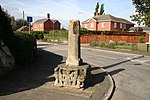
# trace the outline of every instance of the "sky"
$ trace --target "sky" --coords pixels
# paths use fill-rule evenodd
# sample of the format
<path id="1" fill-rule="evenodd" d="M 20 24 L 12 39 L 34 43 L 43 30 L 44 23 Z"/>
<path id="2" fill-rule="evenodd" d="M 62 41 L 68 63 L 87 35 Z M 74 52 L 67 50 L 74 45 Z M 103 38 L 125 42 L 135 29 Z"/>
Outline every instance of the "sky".
<path id="1" fill-rule="evenodd" d="M 94 16 L 95 6 L 96 8 L 96 3 L 99 2 L 99 4 L 102 4 L 103 2 L 104 6 L 105 14 L 110 14 L 116 17 L 123 18 L 128 20 L 131 21 L 131 20 L 130 16 L 134 14 L 135 14 L 135 8 L 133 4 L 132 6 L 132 0 L 0 0 L 0 4 L 2 7 L 3 8 L 8 11 L 8 13 L 16 18 L 16 19 L 23 18 L 23 10 L 25 13 L 25 20 L 27 16 L 32 16 L 33 18 L 33 22 L 39 19 L 46 18 L 48 12 L 49 14 L 50 12 L 50 18 L 59 20 L 61 24 L 61 27 L 68 28 L 68 24 L 71 19 L 83 21 Z M 134 23 L 136 24 L 135 21 Z"/>

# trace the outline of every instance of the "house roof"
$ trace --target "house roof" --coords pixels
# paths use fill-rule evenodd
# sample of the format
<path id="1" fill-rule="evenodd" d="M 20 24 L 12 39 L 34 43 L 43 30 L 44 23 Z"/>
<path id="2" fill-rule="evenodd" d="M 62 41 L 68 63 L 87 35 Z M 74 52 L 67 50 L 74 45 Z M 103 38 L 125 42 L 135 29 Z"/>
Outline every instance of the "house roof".
<path id="1" fill-rule="evenodd" d="M 143 32 L 145 32 L 149 31 L 150 33 L 150 27 L 132 27 L 128 30 L 133 31 L 138 28 L 142 28 L 143 30 Z"/>
<path id="2" fill-rule="evenodd" d="M 109 14 L 105 14 L 107 15 L 101 15 L 92 17 L 91 19 L 93 19 L 97 22 L 104 21 L 111 21 L 120 22 L 128 24 L 134 24 L 132 23 L 127 20 L 122 18 L 118 18 L 113 16 Z M 89 19 L 88 20 L 81 22 L 84 23 L 88 23 Z"/>
<path id="3" fill-rule="evenodd" d="M 23 26 L 16 30 L 17 31 L 21 31 L 25 29 L 26 28 L 30 29 L 29 28 L 28 26 Z"/>
<path id="4" fill-rule="evenodd" d="M 87 22 L 91 19 L 88 19 L 82 22 L 83 23 L 89 23 Z"/>
<path id="5" fill-rule="evenodd" d="M 46 19 L 41 19 L 34 22 L 34 24 L 37 23 L 43 23 L 47 21 L 48 19 L 44 18 Z M 59 22 L 58 20 L 49 19 L 53 22 L 54 23 L 58 21 Z"/>

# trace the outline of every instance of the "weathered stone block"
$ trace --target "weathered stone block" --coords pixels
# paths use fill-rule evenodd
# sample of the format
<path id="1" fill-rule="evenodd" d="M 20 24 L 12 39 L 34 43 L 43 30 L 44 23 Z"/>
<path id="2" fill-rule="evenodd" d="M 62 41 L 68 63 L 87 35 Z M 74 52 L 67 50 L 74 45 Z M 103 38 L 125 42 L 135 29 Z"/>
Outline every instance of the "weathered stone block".
<path id="1" fill-rule="evenodd" d="M 55 77 L 55 81 L 54 85 L 57 86 L 64 86 L 78 88 L 83 88 L 85 84 L 89 78 L 90 76 L 91 72 L 90 68 L 91 69 L 90 65 L 86 64 L 78 66 L 69 66 L 64 63 L 65 64 L 60 64 L 57 68 L 56 67 L 54 71 L 55 71 L 54 75 Z"/>

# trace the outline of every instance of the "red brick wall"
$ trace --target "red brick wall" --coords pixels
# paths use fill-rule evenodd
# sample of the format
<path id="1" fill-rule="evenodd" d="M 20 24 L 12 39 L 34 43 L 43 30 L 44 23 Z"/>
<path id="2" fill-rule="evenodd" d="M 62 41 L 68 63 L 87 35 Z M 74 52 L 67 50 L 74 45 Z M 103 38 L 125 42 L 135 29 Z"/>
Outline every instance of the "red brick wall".
<path id="1" fill-rule="evenodd" d="M 126 36 L 112 35 L 93 35 L 85 34 L 87 35 L 82 35 L 80 36 L 80 40 L 81 44 L 84 44 L 89 43 L 93 41 L 107 41 L 112 40 L 116 42 L 121 41 L 125 41 L 129 43 L 134 43 L 132 42 L 138 43 L 139 41 L 140 36 Z M 148 40 L 148 33 L 144 38 L 144 42 L 147 42 Z"/>
<path id="2" fill-rule="evenodd" d="M 97 25 L 96 27 L 96 21 L 92 19 L 91 19 L 87 25 L 87 29 L 90 30 L 96 30 Z M 93 22 L 94 27 L 92 28 L 91 29 L 91 25 Z"/>
<path id="3" fill-rule="evenodd" d="M 124 24 L 126 23 L 122 23 L 123 25 L 121 29 L 120 27 L 120 23 L 118 22 L 115 23 L 117 23 L 117 27 L 115 28 L 114 29 L 114 24 L 115 22 L 111 22 L 111 30 L 115 31 L 120 30 L 122 30 L 126 31 L 130 29 L 128 28 L 135 26 L 133 25 L 126 24 L 126 28 L 124 28 Z"/>
<path id="4" fill-rule="evenodd" d="M 99 22 L 98 25 L 98 30 L 105 31 L 109 31 L 110 29 L 110 22 L 106 21 L 104 21 L 105 25 L 106 26 L 102 27 L 102 22 Z"/>
<path id="5" fill-rule="evenodd" d="M 44 26 L 43 23 L 37 23 L 32 25 L 32 30 L 35 31 L 43 31 L 44 30 Z"/>
<path id="6" fill-rule="evenodd" d="M 60 30 L 60 24 L 57 20 L 57 22 L 55 22 L 54 26 L 54 30 Z"/>
<path id="7" fill-rule="evenodd" d="M 42 31 L 48 31 L 53 30 L 53 22 L 51 20 L 47 20 L 44 24 L 44 30 Z"/>

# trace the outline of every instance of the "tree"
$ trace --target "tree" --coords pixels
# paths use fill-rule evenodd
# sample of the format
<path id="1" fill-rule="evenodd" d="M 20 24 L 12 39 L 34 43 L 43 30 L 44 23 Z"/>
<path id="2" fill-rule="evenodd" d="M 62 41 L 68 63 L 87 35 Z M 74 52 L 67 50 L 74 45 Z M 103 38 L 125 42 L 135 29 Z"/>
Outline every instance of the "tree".
<path id="1" fill-rule="evenodd" d="M 16 24 L 14 16 L 11 16 L 8 12 L 8 11 L 3 9 L 4 12 L 7 17 L 9 22 L 10 22 L 11 25 L 13 30 L 16 30 Z"/>
<path id="2" fill-rule="evenodd" d="M 21 19 L 17 19 L 16 22 L 16 29 L 18 29 L 24 25 L 24 26 L 28 26 L 29 24 L 30 23 L 25 20 Z"/>
<path id="3" fill-rule="evenodd" d="M 150 26 L 150 1 L 148 0 L 132 0 L 132 2 L 136 9 L 136 12 L 135 10 L 136 14 L 129 17 L 133 18 L 132 19 L 132 21 L 136 21 L 139 26 L 142 22 L 145 26 L 146 25 Z"/>
<path id="4" fill-rule="evenodd" d="M 104 4 L 101 4 L 100 13 L 100 15 L 103 15 L 104 13 Z"/>
<path id="5" fill-rule="evenodd" d="M 14 50 L 14 40 L 15 42 L 14 38 L 14 34 L 11 26 L 10 23 L 8 16 L 4 10 L 3 12 L 3 10 L 0 5 L 0 40 L 2 40 L 9 48 L 11 52 Z"/>
<path id="6" fill-rule="evenodd" d="M 11 26 L 12 26 L 13 31 L 17 30 L 18 29 L 24 25 L 24 26 L 28 26 L 29 24 L 26 20 L 20 19 L 15 20 L 14 16 L 11 16 L 6 9 L 5 12 L 4 10 L 3 8 L 4 13 L 5 13 L 5 16 L 7 16 L 8 20 L 9 21 Z"/>
<path id="7" fill-rule="evenodd" d="M 94 14 L 95 16 L 97 12 L 98 13 L 99 6 L 99 2 L 97 2 Z"/>
<path id="8" fill-rule="evenodd" d="M 96 14 L 101 15 L 105 14 L 104 13 L 104 4 L 101 4 L 100 11 L 100 13 L 98 13 L 99 7 L 99 2 L 97 2 L 95 9 L 94 15 L 96 16 Z"/>

